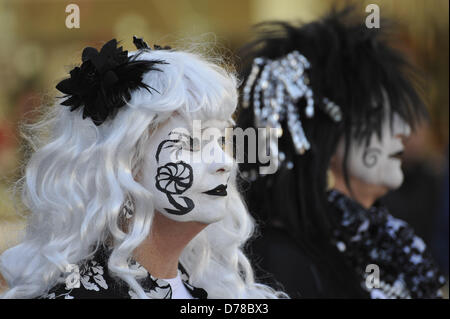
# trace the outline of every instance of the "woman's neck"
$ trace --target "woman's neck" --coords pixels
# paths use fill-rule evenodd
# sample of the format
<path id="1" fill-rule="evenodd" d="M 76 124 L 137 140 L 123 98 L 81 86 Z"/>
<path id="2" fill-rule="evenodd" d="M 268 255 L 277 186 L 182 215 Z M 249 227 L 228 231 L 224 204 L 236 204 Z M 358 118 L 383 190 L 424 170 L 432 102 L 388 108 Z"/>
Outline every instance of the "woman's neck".
<path id="1" fill-rule="evenodd" d="M 150 233 L 146 239 L 134 252 L 134 257 L 138 263 L 142 265 L 153 277 L 160 278 L 173 278 L 177 276 L 178 263 L 181 254 L 186 245 L 199 233 L 208 225 L 197 222 L 180 222 L 174 221 L 155 211 Z"/>
<path id="2" fill-rule="evenodd" d="M 385 187 L 377 185 L 369 184 L 358 179 L 350 176 L 349 184 L 350 188 L 346 185 L 344 178 L 338 174 L 334 173 L 334 185 L 332 188 L 336 190 L 359 203 L 362 206 L 367 209 L 371 207 L 375 202 L 379 198 L 383 196 L 388 191 Z"/>

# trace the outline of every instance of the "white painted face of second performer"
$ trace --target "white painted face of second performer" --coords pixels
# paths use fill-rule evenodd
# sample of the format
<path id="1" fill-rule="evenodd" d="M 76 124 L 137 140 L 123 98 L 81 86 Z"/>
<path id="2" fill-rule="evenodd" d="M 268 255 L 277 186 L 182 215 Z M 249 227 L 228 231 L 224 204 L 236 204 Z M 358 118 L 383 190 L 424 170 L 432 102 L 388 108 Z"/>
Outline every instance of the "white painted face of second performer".
<path id="1" fill-rule="evenodd" d="M 227 188 L 231 170 L 233 166 L 233 159 L 224 152 L 224 138 L 222 134 L 229 123 L 225 121 L 213 120 L 201 121 L 202 130 L 206 128 L 220 132 L 220 136 L 203 140 L 201 134 L 192 134 L 192 122 L 179 115 L 174 115 L 166 122 L 157 128 L 148 140 L 147 155 L 141 174 L 143 186 L 150 190 L 153 195 L 154 209 L 172 220 L 183 222 L 194 221 L 209 224 L 221 220 L 226 213 L 226 208 L 228 197 Z M 215 161 L 205 161 L 205 152 L 214 152 Z"/>
<path id="2" fill-rule="evenodd" d="M 385 187 L 389 190 L 397 189 L 403 182 L 404 176 L 401 167 L 401 155 L 404 149 L 403 139 L 409 136 L 411 132 L 410 126 L 396 113 L 393 114 L 392 121 L 392 126 L 390 125 L 389 106 L 385 105 L 385 115 L 382 126 L 381 139 L 373 132 L 368 145 L 364 142 L 358 143 L 354 140 L 351 145 L 348 156 L 348 166 L 349 174 L 366 183 Z M 342 139 L 337 150 L 337 156 L 340 162 L 343 160 L 344 152 L 344 142 Z"/>

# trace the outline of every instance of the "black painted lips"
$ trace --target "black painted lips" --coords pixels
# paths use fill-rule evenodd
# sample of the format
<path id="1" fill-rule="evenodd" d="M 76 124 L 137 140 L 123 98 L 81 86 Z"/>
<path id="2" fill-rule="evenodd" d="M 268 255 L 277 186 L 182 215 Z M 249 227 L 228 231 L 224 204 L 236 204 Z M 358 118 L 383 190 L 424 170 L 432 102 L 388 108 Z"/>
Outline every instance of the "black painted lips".
<path id="1" fill-rule="evenodd" d="M 221 184 L 215 188 L 205 192 L 202 192 L 205 194 L 215 196 L 227 196 L 227 185 L 225 185 Z"/>
<path id="2" fill-rule="evenodd" d="M 402 149 L 401 151 L 399 151 L 390 155 L 389 157 L 399 159 L 401 160 L 404 152 Z"/>

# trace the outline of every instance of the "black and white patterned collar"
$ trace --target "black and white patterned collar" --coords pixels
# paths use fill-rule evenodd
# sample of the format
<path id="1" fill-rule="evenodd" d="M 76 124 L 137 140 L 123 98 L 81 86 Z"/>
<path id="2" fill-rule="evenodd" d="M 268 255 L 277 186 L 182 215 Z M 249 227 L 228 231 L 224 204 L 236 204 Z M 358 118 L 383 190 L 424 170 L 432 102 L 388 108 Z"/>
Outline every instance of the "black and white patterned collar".
<path id="1" fill-rule="evenodd" d="M 58 284 L 53 287 L 48 293 L 38 298 L 51 299 L 86 299 L 119 298 L 134 299 L 138 298 L 137 294 L 123 281 L 111 276 L 108 270 L 108 261 L 110 252 L 103 248 L 98 250 L 94 257 L 87 260 L 72 268 L 72 273 L 61 278 Z M 154 299 L 172 299 L 172 289 L 169 283 L 165 280 L 156 278 L 149 273 L 145 268 L 135 261 L 131 259 L 129 267 L 141 273 L 136 278 L 148 297 Z M 204 289 L 195 287 L 189 283 L 189 275 L 183 266 L 179 262 L 178 267 L 178 271 L 184 285 L 193 298 L 198 299 L 205 299 L 209 296 Z"/>
<path id="2" fill-rule="evenodd" d="M 341 253 L 345 256 L 352 268 L 362 275 L 362 287 L 370 293 L 372 298 L 441 298 L 440 289 L 445 283 L 445 279 L 440 273 L 422 239 L 416 236 L 412 228 L 405 222 L 390 215 L 387 209 L 378 202 L 367 210 L 355 201 L 335 190 L 328 192 L 328 200 L 333 210 L 337 225 L 332 234 L 332 242 Z M 366 288 L 367 266 L 372 264 L 380 268 L 380 286 L 376 288 Z"/>
<path id="3" fill-rule="evenodd" d="M 141 265 L 137 261 L 133 260 L 131 262 L 130 268 L 134 269 L 141 272 L 141 275 L 137 278 L 145 292 L 148 297 L 154 299 L 171 299 L 173 294 L 172 292 L 172 288 L 168 282 L 163 279 L 159 279 L 153 276 Z M 187 272 L 180 262 L 178 265 L 178 274 L 181 278 L 182 282 L 193 298 L 198 299 L 207 299 L 207 292 L 203 289 L 192 286 L 189 282 L 189 276 Z M 136 299 L 138 298 L 136 294 L 130 289 L 129 292 L 131 298 Z"/>

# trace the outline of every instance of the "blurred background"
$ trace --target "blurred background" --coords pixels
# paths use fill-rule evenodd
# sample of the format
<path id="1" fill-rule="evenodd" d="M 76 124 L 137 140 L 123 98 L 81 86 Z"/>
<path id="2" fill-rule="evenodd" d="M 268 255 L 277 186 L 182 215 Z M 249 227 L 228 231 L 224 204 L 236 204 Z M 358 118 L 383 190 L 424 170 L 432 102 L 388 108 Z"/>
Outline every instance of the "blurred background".
<path id="1" fill-rule="evenodd" d="M 13 182 L 20 178 L 25 158 L 23 145 L 18 130 L 20 122 L 33 120 L 33 112 L 40 104 L 48 104 L 57 93 L 54 87 L 80 59 L 82 49 L 87 46 L 99 47 L 108 40 L 114 37 L 122 41 L 124 49 L 133 50 L 132 35 L 143 37 L 150 44 L 171 45 L 175 47 L 188 44 L 192 41 L 204 42 L 229 58 L 229 63 L 238 64 L 237 49 L 251 39 L 251 25 L 266 20 L 312 21 L 325 13 L 334 5 L 341 6 L 347 3 L 354 3 L 364 16 L 367 4 L 378 4 L 382 18 L 390 18 L 399 24 L 399 38 L 393 45 L 402 50 L 423 73 L 426 86 L 425 97 L 431 116 L 430 122 L 420 127 L 407 143 L 404 164 L 406 177 L 404 185 L 384 199 L 393 214 L 409 222 L 432 249 L 435 258 L 448 278 L 449 226 L 448 188 L 449 54 L 449 0 L 391 0 L 375 1 L 287 0 L 233 0 L 221 1 L 199 0 L 72 0 L 0 0 L 0 227 L 0 252 L 20 241 L 25 225 L 26 212 L 20 215 L 15 211 L 14 202 L 20 210 L 20 202 L 12 190 Z M 66 28 L 66 6 L 72 3 L 78 5 L 80 12 L 80 28 Z"/>

